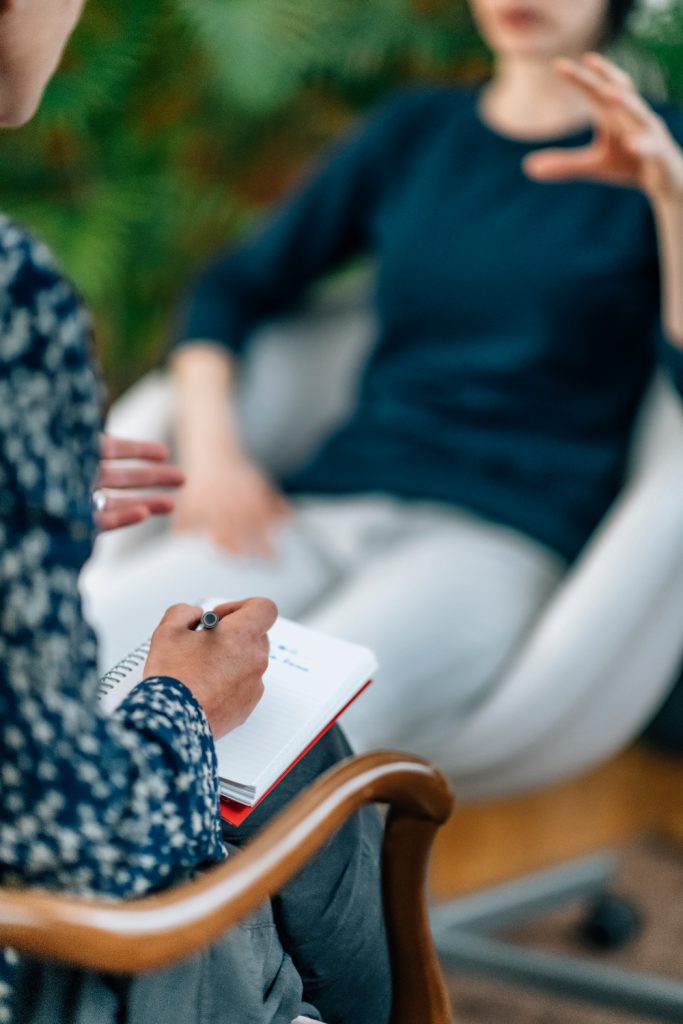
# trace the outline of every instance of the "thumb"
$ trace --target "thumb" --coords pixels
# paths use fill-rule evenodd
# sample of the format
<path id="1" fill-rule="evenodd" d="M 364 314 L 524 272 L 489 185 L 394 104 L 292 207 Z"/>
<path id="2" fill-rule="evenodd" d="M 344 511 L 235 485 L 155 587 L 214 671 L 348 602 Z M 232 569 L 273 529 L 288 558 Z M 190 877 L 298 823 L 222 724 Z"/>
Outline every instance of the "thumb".
<path id="1" fill-rule="evenodd" d="M 539 150 L 526 156 L 523 161 L 523 169 L 528 176 L 537 180 L 554 181 L 590 177 L 596 174 L 600 165 L 600 154 L 594 145 L 574 149 L 564 149 L 560 148 Z"/>

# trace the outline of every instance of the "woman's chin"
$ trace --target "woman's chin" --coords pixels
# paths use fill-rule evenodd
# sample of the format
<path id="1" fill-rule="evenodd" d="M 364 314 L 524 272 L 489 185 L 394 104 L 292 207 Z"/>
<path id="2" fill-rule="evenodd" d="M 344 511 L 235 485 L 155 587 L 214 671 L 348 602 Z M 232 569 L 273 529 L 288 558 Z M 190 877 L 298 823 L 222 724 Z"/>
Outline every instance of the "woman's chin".
<path id="1" fill-rule="evenodd" d="M 500 33 L 495 41 L 494 50 L 499 56 L 509 59 L 520 59 L 534 61 L 549 61 L 565 52 L 568 47 L 552 33 L 537 31 L 529 31 L 525 32 L 510 32 Z"/>

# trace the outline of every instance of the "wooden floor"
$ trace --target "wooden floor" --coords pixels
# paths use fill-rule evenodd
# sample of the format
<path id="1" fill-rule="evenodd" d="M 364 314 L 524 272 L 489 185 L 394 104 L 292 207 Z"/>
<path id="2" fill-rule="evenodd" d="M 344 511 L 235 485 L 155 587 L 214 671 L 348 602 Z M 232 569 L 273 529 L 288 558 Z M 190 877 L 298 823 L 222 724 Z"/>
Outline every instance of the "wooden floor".
<path id="1" fill-rule="evenodd" d="M 617 847 L 639 836 L 655 832 L 674 834 L 683 843 L 683 758 L 659 754 L 640 746 L 631 749 L 590 774 L 538 794 L 483 805 L 458 807 L 451 820 L 442 830 L 437 842 L 432 863 L 431 890 L 434 899 L 442 900 L 598 850 Z"/>

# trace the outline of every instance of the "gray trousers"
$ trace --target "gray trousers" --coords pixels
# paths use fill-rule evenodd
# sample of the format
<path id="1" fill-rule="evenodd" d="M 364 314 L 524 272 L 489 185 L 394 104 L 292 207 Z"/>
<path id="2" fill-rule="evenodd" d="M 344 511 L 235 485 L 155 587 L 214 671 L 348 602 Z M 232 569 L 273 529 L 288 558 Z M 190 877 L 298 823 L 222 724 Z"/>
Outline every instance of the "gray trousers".
<path id="1" fill-rule="evenodd" d="M 278 533 L 276 559 L 235 558 L 198 536 L 161 534 L 128 551 L 108 548 L 109 537 L 102 537 L 83 581 L 90 617 L 98 631 L 104 668 L 108 668 L 150 634 L 171 602 L 214 598 L 237 599 L 256 593 L 274 598 L 282 614 L 328 633 L 363 644 L 375 650 L 380 666 L 373 685 L 345 714 L 341 722 L 356 752 L 390 746 L 423 755 L 448 773 L 458 750 L 458 737 L 473 709 L 495 688 L 563 577 L 566 567 L 561 557 L 527 536 L 459 508 L 368 495 L 352 497 L 296 499 L 292 517 Z"/>
<path id="2" fill-rule="evenodd" d="M 95 975 L 37 964 L 24 964 L 20 972 L 18 1021 L 22 1024 L 289 1024 L 299 1013 L 330 1024 L 385 1024 L 390 1008 L 390 981 L 381 904 L 380 864 L 381 820 L 373 807 L 359 812 L 274 900 L 209 948 L 173 968 L 133 978 Z M 239 857 L 239 847 L 319 775 L 351 752 L 340 730 L 336 727 L 312 750 L 240 828 L 225 826 L 225 840 Z"/>

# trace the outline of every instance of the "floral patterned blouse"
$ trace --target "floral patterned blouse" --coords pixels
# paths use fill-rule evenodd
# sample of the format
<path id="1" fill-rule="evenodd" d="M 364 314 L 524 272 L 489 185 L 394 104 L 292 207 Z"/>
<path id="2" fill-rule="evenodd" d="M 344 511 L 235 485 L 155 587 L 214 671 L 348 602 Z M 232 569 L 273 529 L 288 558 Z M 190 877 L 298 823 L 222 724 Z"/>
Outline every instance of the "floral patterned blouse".
<path id="1" fill-rule="evenodd" d="M 78 574 L 89 556 L 94 533 L 90 498 L 97 467 L 101 388 L 91 363 L 89 318 L 72 287 L 55 268 L 48 250 L 7 218 L 0 216 L 0 885 L 37 886 L 108 898 L 136 897 L 188 874 L 199 865 L 225 857 L 220 835 L 215 747 L 203 710 L 183 683 L 169 678 L 150 679 L 138 686 L 110 719 L 97 708 L 96 640 L 81 615 Z M 11 1021 L 11 953 L 0 961 L 0 1024 Z"/>

